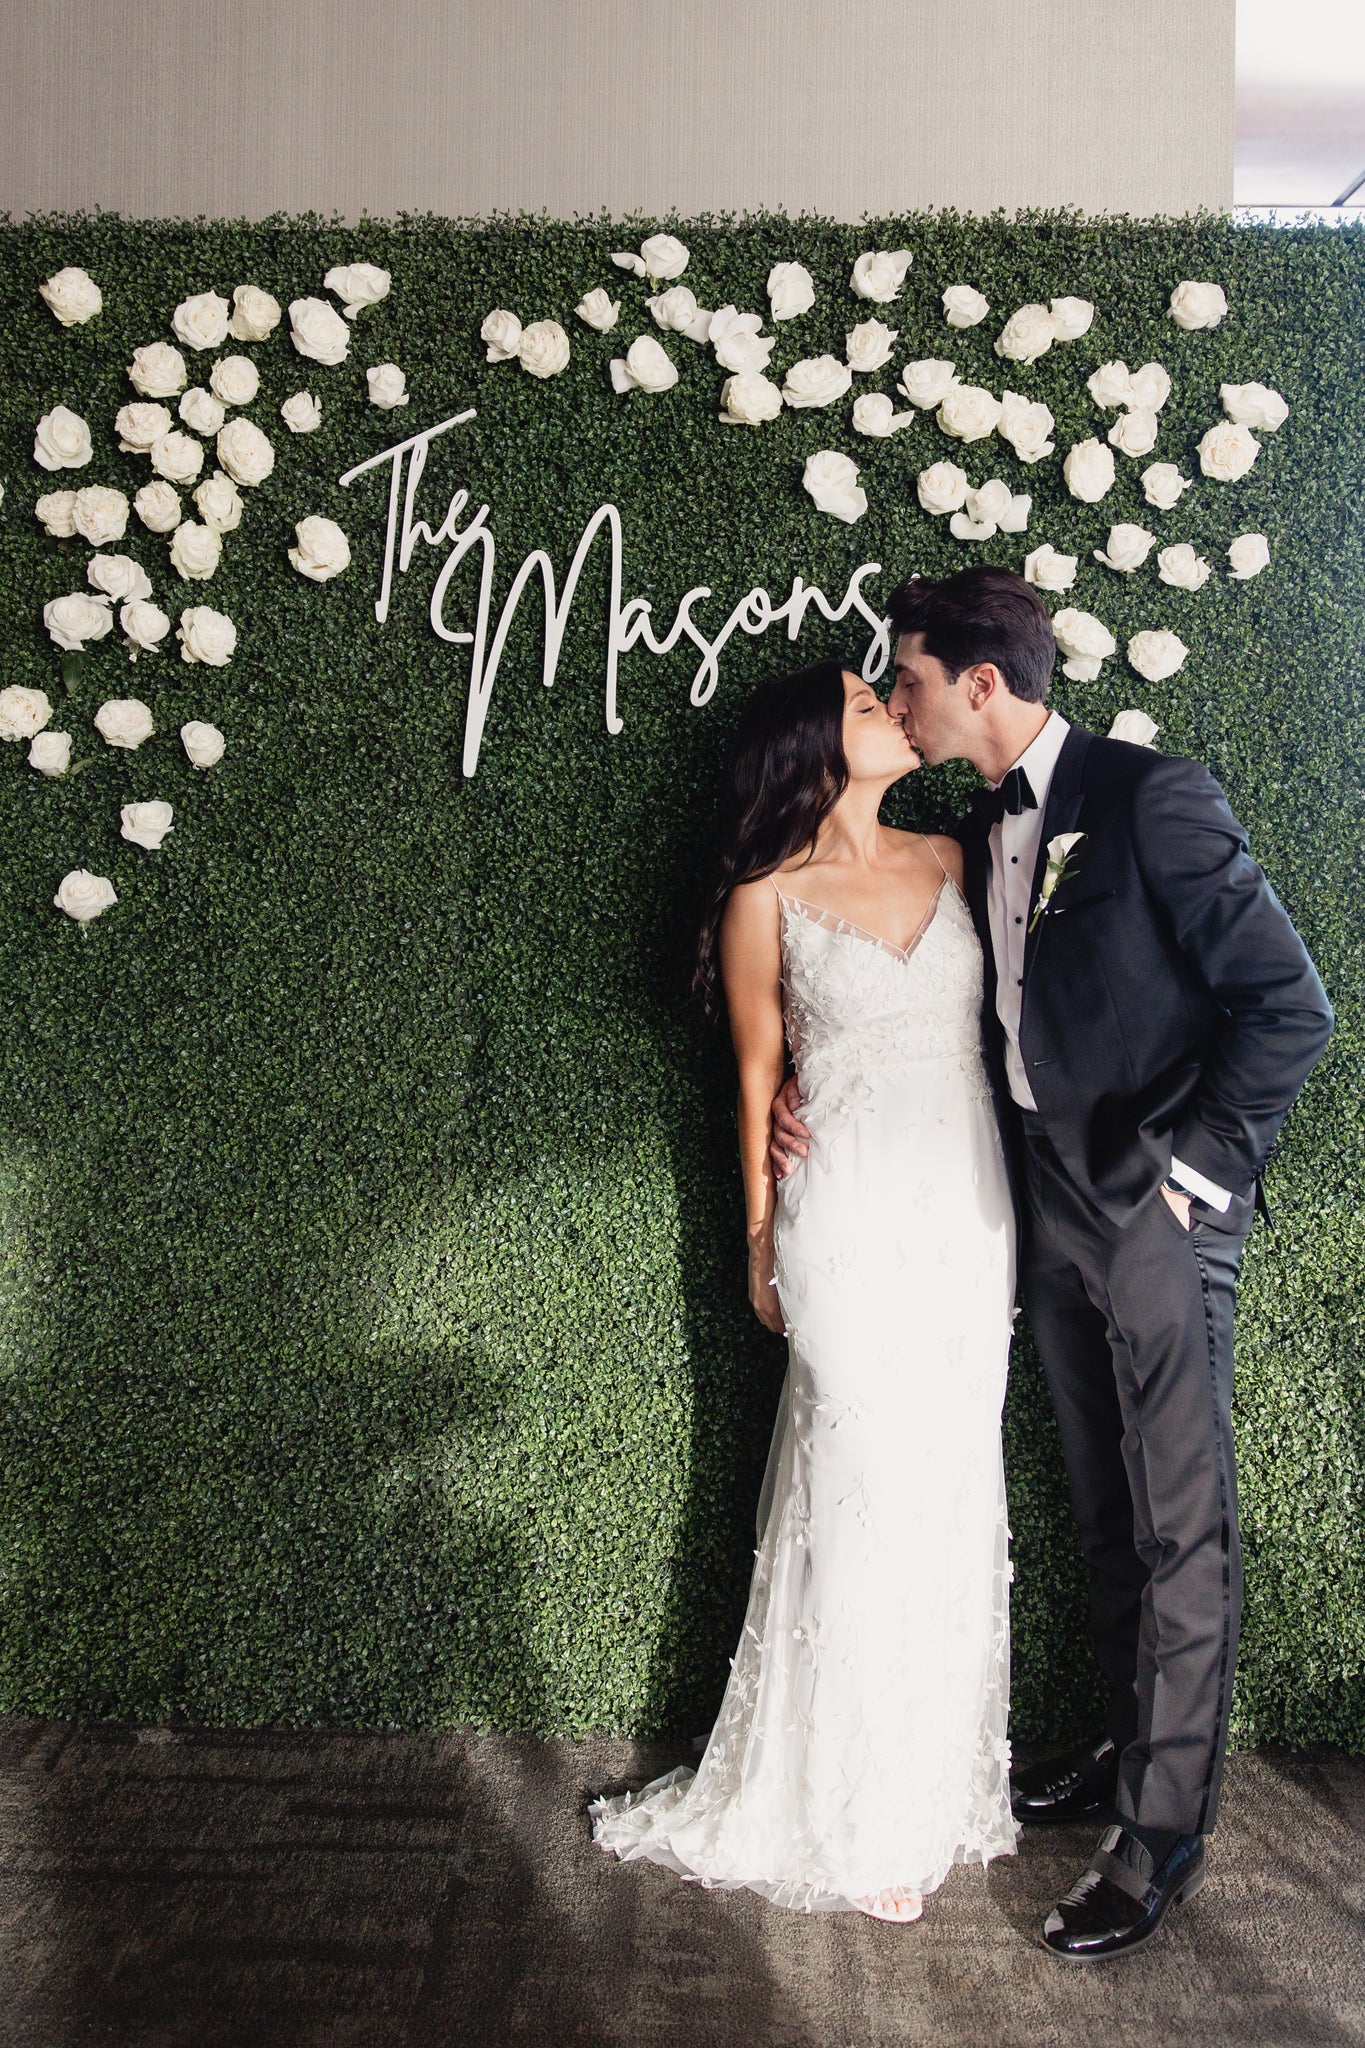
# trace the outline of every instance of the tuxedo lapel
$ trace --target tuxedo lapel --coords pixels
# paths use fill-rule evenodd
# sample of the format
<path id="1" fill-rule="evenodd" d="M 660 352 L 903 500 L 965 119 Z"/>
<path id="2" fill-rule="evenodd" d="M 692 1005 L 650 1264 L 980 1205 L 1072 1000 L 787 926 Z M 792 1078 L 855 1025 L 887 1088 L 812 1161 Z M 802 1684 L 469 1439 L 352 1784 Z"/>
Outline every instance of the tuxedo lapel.
<path id="1" fill-rule="evenodd" d="M 1085 763 L 1093 735 L 1084 728 L 1073 725 L 1065 737 L 1049 787 L 1029 901 L 1029 920 L 1032 928 L 1026 935 L 1023 978 L 1026 992 L 1030 972 L 1047 923 L 1046 915 L 1033 923 L 1033 912 L 1039 897 L 1047 865 L 1047 845 L 1052 838 L 1075 829 L 1084 804 L 1083 780 Z"/>

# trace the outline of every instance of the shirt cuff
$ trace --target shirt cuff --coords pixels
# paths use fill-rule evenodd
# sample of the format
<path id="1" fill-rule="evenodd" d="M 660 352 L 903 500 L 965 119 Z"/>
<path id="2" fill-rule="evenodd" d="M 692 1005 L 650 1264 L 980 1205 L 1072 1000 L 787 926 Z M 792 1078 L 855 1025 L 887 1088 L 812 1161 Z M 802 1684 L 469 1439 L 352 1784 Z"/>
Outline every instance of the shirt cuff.
<path id="1" fill-rule="evenodd" d="M 1173 1156 L 1170 1167 L 1170 1177 L 1180 1183 L 1188 1192 L 1201 1198 L 1211 1207 L 1221 1213 L 1226 1213 L 1231 1203 L 1231 1193 L 1211 1181 Z"/>

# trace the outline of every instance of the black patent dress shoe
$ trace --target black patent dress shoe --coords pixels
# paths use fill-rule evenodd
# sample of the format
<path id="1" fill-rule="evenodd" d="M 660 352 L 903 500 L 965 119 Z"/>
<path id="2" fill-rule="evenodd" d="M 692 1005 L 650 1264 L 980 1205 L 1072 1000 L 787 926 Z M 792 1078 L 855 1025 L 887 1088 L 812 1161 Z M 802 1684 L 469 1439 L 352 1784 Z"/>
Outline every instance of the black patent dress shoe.
<path id="1" fill-rule="evenodd" d="M 1014 1820 L 1024 1824 L 1056 1824 L 1110 1813 L 1117 1787 L 1119 1752 L 1115 1743 L 1107 1738 L 1097 1743 L 1064 1753 L 1048 1761 L 1025 1768 L 1011 1777 L 1011 1801 Z"/>
<path id="2" fill-rule="evenodd" d="M 1061 1960 L 1076 1963 L 1100 1962 L 1132 1953 L 1152 1939 L 1170 1910 L 1195 1894 L 1206 1879 L 1203 1836 L 1180 1835 L 1158 1868 L 1144 1845 L 1120 1825 L 1106 1830 L 1088 1868 L 1058 1903 L 1043 1925 L 1042 1944 Z"/>

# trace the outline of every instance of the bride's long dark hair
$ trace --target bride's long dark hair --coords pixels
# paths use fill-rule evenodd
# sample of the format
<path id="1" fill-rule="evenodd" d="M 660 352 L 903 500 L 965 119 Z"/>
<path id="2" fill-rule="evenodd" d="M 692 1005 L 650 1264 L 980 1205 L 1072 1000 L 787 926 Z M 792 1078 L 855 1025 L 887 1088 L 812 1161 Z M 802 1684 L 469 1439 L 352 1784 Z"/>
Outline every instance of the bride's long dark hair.
<path id="1" fill-rule="evenodd" d="M 844 671 L 858 666 L 835 657 L 759 684 L 742 711 L 727 760 L 717 878 L 700 931 L 692 992 L 709 1020 L 719 1013 L 718 933 L 731 893 L 741 884 L 770 874 L 796 853 L 813 847 L 819 829 L 848 785 L 848 769 L 842 737 L 845 702 Z"/>

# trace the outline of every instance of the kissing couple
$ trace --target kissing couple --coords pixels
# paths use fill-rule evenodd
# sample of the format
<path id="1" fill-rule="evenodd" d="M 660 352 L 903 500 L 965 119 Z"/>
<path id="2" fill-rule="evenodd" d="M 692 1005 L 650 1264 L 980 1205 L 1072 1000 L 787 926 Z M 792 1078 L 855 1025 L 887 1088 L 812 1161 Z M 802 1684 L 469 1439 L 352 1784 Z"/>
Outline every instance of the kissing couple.
<path id="1" fill-rule="evenodd" d="M 1200 765 L 1072 725 L 1046 702 L 1057 649 L 1047 608 L 1019 574 L 979 565 L 937 582 L 911 577 L 889 599 L 896 657 L 889 703 L 837 658 L 764 683 L 745 704 L 733 745 L 718 882 L 700 939 L 697 990 L 713 1010 L 723 990 L 739 1071 L 738 1122 L 754 1311 L 787 1341 L 787 1370 L 758 1509 L 758 1546 L 741 1640 L 702 1762 L 591 1806 L 595 1840 L 622 1858 L 648 1858 L 706 1886 L 746 1886 L 781 1906 L 913 1921 L 953 1866 L 1015 1853 L 1021 1826 L 1092 1819 L 1104 1828 L 1088 1864 L 1046 1917 L 1039 1938 L 1059 1960 L 1089 1964 L 1131 1953 L 1201 1886 L 1219 1800 L 1243 1595 L 1231 1416 L 1236 1275 L 1272 1141 L 1333 1028 L 1325 989 L 1216 780 Z M 1081 1747 L 1010 1776 L 1008 1532 L 1000 1427 L 1017 1285 L 1024 1298 L 1054 1406 L 1088 1579 L 1087 1624 L 1107 1694 L 1104 1722 Z M 957 837 L 920 836 L 879 822 L 884 795 L 909 772 L 964 758 L 985 778 Z"/>

